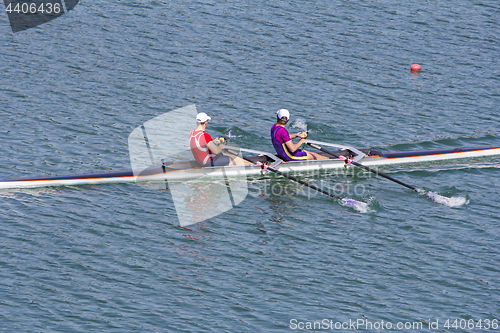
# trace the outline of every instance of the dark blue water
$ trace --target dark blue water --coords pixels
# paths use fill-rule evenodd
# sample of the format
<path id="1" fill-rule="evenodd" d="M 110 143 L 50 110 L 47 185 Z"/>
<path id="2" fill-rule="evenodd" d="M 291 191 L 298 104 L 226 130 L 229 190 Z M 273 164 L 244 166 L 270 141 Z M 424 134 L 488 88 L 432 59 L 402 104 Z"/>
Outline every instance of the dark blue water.
<path id="1" fill-rule="evenodd" d="M 362 215 L 322 195 L 302 193 L 300 188 L 276 195 L 271 190 L 291 184 L 283 179 L 250 179 L 250 194 L 241 205 L 215 218 L 181 229 L 169 191 L 131 185 L 80 186 L 2 193 L 0 200 L 0 332 L 209 332 L 283 332 L 324 320 L 341 323 L 360 320 L 374 324 L 339 331 L 430 331 L 429 322 L 438 322 L 438 330 L 453 332 L 485 331 L 486 322 L 500 319 L 499 158 L 487 158 L 386 167 L 381 169 L 403 181 L 447 196 L 466 197 L 468 204 L 455 208 L 441 205 L 394 183 L 373 178 L 368 173 L 303 176 L 306 180 L 363 189 L 350 197 L 370 202 L 370 211 Z M 213 118 L 208 131 L 214 135 L 232 133 L 241 136 L 234 141 L 244 147 L 272 151 L 268 136 L 277 109 L 286 108 L 292 112 L 292 131 L 307 123 L 312 139 L 392 151 L 492 145 L 500 145 L 499 118 L 500 93 L 498 22 L 500 7 L 496 1 L 412 2 L 357 1 L 275 2 L 270 3 L 218 1 L 131 2 L 81 2 L 70 13 L 39 27 L 12 35 L 6 14 L 0 14 L 0 167 L 1 179 L 130 170 L 127 139 L 133 129 L 159 114 L 193 103 Z M 419 74 L 409 73 L 413 62 L 423 66 Z M 397 329 L 397 323 L 414 323 L 414 329 Z M 393 323 L 393 328 L 380 327 L 381 321 Z"/>

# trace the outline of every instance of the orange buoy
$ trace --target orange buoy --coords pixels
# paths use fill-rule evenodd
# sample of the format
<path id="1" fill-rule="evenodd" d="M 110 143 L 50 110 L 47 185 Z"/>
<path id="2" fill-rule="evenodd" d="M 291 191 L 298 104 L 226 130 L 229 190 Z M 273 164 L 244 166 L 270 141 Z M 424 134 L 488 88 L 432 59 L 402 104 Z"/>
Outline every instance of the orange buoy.
<path id="1" fill-rule="evenodd" d="M 411 66 L 411 70 L 414 71 L 420 71 L 421 67 L 419 64 L 414 64 L 412 65 Z"/>

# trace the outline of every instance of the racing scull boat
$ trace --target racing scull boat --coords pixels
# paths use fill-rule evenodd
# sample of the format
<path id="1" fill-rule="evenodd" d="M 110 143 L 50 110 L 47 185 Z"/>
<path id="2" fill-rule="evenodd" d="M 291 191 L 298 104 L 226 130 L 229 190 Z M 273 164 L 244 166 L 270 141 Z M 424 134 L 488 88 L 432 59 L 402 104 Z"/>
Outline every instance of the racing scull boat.
<path id="1" fill-rule="evenodd" d="M 218 167 L 202 167 L 194 161 L 165 162 L 161 165 L 148 168 L 138 174 L 131 171 L 125 171 L 77 175 L 42 177 L 22 179 L 4 180 L 0 181 L 0 189 L 30 188 L 60 186 L 72 186 L 98 184 L 125 183 L 131 183 L 163 180 L 174 181 L 180 181 L 202 177 L 224 177 L 239 176 L 243 174 L 247 176 L 253 176 L 262 174 L 263 169 L 261 165 L 249 165 Z M 409 163 L 426 162 L 500 155 L 500 146 L 488 147 L 455 148 L 451 149 L 393 152 L 382 152 L 378 150 L 363 149 L 359 150 L 351 147 L 330 144 L 326 144 L 340 149 L 332 152 L 338 155 L 350 157 L 366 166 L 379 166 Z M 268 153 L 244 149 L 240 149 L 245 152 L 250 152 L 254 155 L 244 157 L 254 163 L 265 164 L 271 164 L 276 169 L 282 172 L 326 171 L 345 167 L 345 162 L 338 159 L 330 159 L 310 161 L 301 161 L 276 164 L 276 157 Z M 309 143 L 325 143 L 310 140 Z"/>

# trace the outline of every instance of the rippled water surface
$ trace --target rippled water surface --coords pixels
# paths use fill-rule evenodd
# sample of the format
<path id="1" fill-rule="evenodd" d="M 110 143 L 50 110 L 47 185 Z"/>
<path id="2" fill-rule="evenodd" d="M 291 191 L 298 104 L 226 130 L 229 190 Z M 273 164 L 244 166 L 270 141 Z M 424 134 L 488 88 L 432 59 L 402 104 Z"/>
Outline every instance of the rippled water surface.
<path id="1" fill-rule="evenodd" d="M 370 203 L 370 210 L 363 215 L 325 196 L 309 193 L 278 177 L 249 179 L 249 196 L 236 208 L 209 220 L 181 229 L 169 191 L 128 184 L 33 189 L 0 193 L 0 332 L 285 332 L 323 320 L 342 323 L 359 320 L 392 323 L 393 329 L 361 326 L 343 331 L 396 331 L 396 323 L 413 323 L 430 332 L 429 323 L 438 321 L 441 332 L 485 331 L 485 321 L 499 320 L 500 298 L 499 157 L 487 157 L 457 161 L 393 166 L 381 169 L 397 179 L 442 195 L 466 198 L 467 204 L 451 208 L 391 182 L 361 172 L 353 175 L 346 172 L 301 176 L 305 180 L 363 190 L 350 196 Z M 132 129 L 165 112 L 193 103 L 213 117 L 208 131 L 215 135 L 233 133 L 237 144 L 245 147 L 273 151 L 268 135 L 276 110 L 287 107 L 292 113 L 294 131 L 306 123 L 313 139 L 393 151 L 435 149 L 465 146 L 500 146 L 499 117 L 500 93 L 498 22 L 500 7 L 497 1 L 409 2 L 368 1 L 258 2 L 210 1 L 133 2 L 113 1 L 81 1 L 72 12 L 44 25 L 13 35 L 4 11 L 0 16 L 0 179 L 130 170 L 127 139 Z M 482 323 L 482 329 L 444 327 L 447 319 Z M 409 72 L 413 62 L 423 66 L 419 74 Z M 275 188 L 289 189 L 277 194 Z"/>

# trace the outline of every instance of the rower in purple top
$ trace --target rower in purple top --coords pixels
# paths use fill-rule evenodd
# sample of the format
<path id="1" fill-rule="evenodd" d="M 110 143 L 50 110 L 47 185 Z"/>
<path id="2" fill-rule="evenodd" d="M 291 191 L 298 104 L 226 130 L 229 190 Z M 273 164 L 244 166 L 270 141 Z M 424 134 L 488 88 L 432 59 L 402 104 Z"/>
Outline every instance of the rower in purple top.
<path id="1" fill-rule="evenodd" d="M 284 161 L 295 161 L 314 160 L 327 159 L 329 158 L 315 153 L 299 149 L 301 145 L 306 143 L 307 132 L 304 132 L 290 135 L 285 128 L 285 126 L 288 122 L 290 118 L 290 114 L 288 110 L 282 109 L 277 112 L 277 122 L 273 126 L 271 130 L 271 138 L 278 157 Z M 297 143 L 293 143 L 292 139 L 300 137 L 300 141 Z"/>

